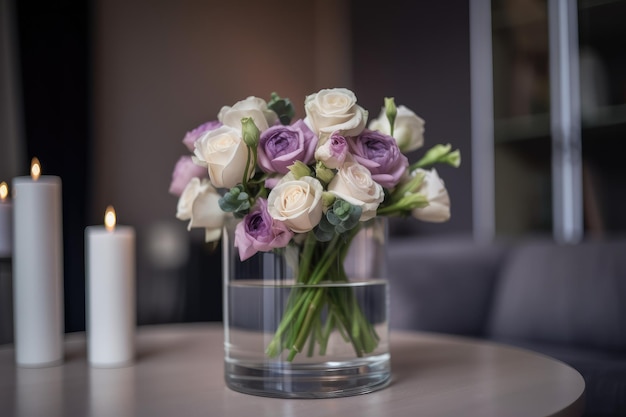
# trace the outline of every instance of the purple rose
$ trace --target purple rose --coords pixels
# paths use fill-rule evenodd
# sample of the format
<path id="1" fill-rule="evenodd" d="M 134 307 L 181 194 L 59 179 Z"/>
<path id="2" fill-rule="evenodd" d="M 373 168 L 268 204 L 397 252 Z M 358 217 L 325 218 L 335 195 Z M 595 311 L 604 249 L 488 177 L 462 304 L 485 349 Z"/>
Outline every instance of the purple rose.
<path id="1" fill-rule="evenodd" d="M 201 179 L 208 176 L 208 172 L 206 167 L 196 165 L 192 160 L 191 156 L 183 156 L 177 161 L 172 175 L 172 179 L 169 190 L 170 193 L 179 197 L 181 196 L 184 189 L 192 178 L 196 177 Z"/>
<path id="2" fill-rule="evenodd" d="M 302 120 L 298 120 L 290 126 L 276 125 L 269 128 L 261 133 L 259 141 L 258 152 L 258 162 L 261 168 L 266 172 L 276 172 L 285 174 L 289 171 L 288 167 L 298 160 L 306 164 L 308 164 L 313 161 L 314 155 L 318 140 L 317 136 L 310 130 Z"/>
<path id="3" fill-rule="evenodd" d="M 389 188 L 395 187 L 406 172 L 409 164 L 407 157 L 401 153 L 396 141 L 392 136 L 376 131 L 365 129 L 360 135 L 350 138 L 349 141 L 351 152 L 358 163 L 366 167 L 372 175 L 372 179 L 384 187 Z"/>
<path id="4" fill-rule="evenodd" d="M 195 143 L 202 135 L 208 131 L 216 129 L 223 125 L 222 123 L 216 120 L 205 123 L 186 133 L 182 143 L 193 153 L 195 148 Z"/>
<path id="5" fill-rule="evenodd" d="M 267 209 L 267 200 L 259 198 L 253 210 L 243 218 L 241 222 L 237 224 L 235 231 L 235 240 L 234 245 L 239 248 L 239 255 L 242 262 L 249 258 L 259 251 L 269 251 L 275 248 L 281 248 L 286 246 L 293 236 L 293 232 L 282 222 L 276 220 L 271 217 Z"/>

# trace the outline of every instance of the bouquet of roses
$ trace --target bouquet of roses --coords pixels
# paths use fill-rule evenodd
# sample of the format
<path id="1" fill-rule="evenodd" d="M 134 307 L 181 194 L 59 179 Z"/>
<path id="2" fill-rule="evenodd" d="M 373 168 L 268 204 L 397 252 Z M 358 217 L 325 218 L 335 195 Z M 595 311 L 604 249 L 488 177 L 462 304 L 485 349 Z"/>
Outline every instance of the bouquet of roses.
<path id="1" fill-rule="evenodd" d="M 393 98 L 386 98 L 380 115 L 368 123 L 368 111 L 358 105 L 354 92 L 343 88 L 322 90 L 305 98 L 304 106 L 306 117 L 293 121 L 295 110 L 290 100 L 273 93 L 269 102 L 257 97 L 251 97 L 221 109 L 215 121 L 208 122 L 187 133 L 183 142 L 193 154 L 179 158 L 173 173 L 170 192 L 179 196 L 176 218 L 189 221 L 188 228 L 204 228 L 207 243 L 219 241 L 227 215 L 240 219 L 235 230 L 235 244 L 242 262 L 260 251 L 280 251 L 292 244 L 300 248 L 295 283 L 304 285 L 300 291 L 294 291 L 272 341 L 265 352 L 272 358 L 288 348 L 290 361 L 302 349 L 307 340 L 318 343 L 323 354 L 330 332 L 336 329 L 352 344 L 358 357 L 376 349 L 378 337 L 352 297 L 338 290 L 314 286 L 324 282 L 347 282 L 348 278 L 341 265 L 351 241 L 364 224 L 377 216 L 412 216 L 423 221 L 442 222 L 450 218 L 450 201 L 445 185 L 431 165 L 443 163 L 458 167 L 461 154 L 449 145 L 436 145 L 411 166 L 406 154 L 423 146 L 424 121 L 408 108 L 395 105 Z M 326 321 L 322 320 L 321 313 L 325 306 Z"/>

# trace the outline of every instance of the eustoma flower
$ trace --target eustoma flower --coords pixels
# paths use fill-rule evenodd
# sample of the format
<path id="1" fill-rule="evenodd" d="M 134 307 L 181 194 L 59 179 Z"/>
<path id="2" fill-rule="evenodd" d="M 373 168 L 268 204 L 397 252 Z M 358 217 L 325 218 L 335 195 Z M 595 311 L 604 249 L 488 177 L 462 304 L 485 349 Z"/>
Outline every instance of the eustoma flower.
<path id="1" fill-rule="evenodd" d="M 285 224 L 272 218 L 267 210 L 267 200 L 258 198 L 255 208 L 238 223 L 235 230 L 235 246 L 239 248 L 239 254 L 242 261 L 246 260 L 259 251 L 265 252 L 277 248 L 281 248 L 286 246 L 293 236 L 293 232 L 287 228 Z"/>
<path id="2" fill-rule="evenodd" d="M 219 240 L 220 239 L 226 213 L 221 210 L 218 203 L 220 196 L 208 180 L 201 180 L 198 178 L 193 178 L 187 185 L 178 201 L 176 217 L 181 220 L 189 220 L 188 229 L 195 228 L 205 228 L 205 239 L 207 242 Z"/>
<path id="3" fill-rule="evenodd" d="M 336 131 L 346 136 L 354 136 L 359 134 L 365 127 L 368 113 L 356 103 L 356 97 L 353 92 L 344 88 L 336 88 L 334 89 L 325 89 L 310 95 L 305 98 L 305 110 L 308 123 L 312 126 L 312 130 L 322 139 L 322 136 L 326 137 Z"/>
<path id="4" fill-rule="evenodd" d="M 296 161 L 300 161 L 306 164 L 313 162 L 314 153 L 318 142 L 317 137 L 302 120 L 299 120 L 290 126 L 277 125 L 270 128 L 261 133 L 258 149 L 258 162 L 261 168 L 266 172 L 274 172 L 285 174 L 289 171 L 288 167 Z"/>
<path id="5" fill-rule="evenodd" d="M 316 149 L 315 154 L 315 158 L 318 160 L 323 162 L 326 167 L 333 169 L 340 168 L 343 164 L 348 154 L 348 145 L 345 137 L 337 132 L 333 132 L 327 141 Z"/>
<path id="6" fill-rule="evenodd" d="M 388 135 L 378 132 L 365 129 L 359 136 L 349 138 L 350 150 L 355 160 L 367 168 L 371 173 L 374 180 L 384 187 L 389 188 L 395 187 L 407 170 L 409 164 L 406 156 L 402 154 L 394 138 Z"/>
<path id="7" fill-rule="evenodd" d="M 401 151 L 408 152 L 418 149 L 423 146 L 424 140 L 424 121 L 411 110 L 401 104 L 397 109 L 393 132 L 393 136 L 396 140 Z M 377 130 L 386 134 L 390 134 L 391 130 L 389 121 L 386 115 L 385 108 L 383 108 L 378 118 L 371 121 L 368 127 L 372 130 Z"/>
<path id="8" fill-rule="evenodd" d="M 418 169 L 412 174 L 424 173 L 424 178 L 422 184 L 418 192 L 424 194 L 429 203 L 427 207 L 413 209 L 412 213 L 413 217 L 423 221 L 432 222 L 443 222 L 449 220 L 450 216 L 450 201 L 448 193 L 443 181 L 439 177 L 436 169 L 428 170 Z"/>
<path id="9" fill-rule="evenodd" d="M 219 128 L 208 132 L 195 142 L 195 162 L 208 168 L 208 174 L 213 185 L 220 188 L 231 188 L 241 182 L 247 164 L 251 165 L 253 161 L 249 159 L 247 146 L 243 141 L 241 135 L 241 127 L 237 129 L 227 126 L 223 126 Z M 253 175 L 255 169 L 249 169 L 249 177 Z"/>
<path id="10" fill-rule="evenodd" d="M 361 165 L 355 162 L 349 162 L 344 164 L 333 179 L 328 186 L 328 191 L 337 197 L 342 199 L 356 206 L 361 207 L 362 211 L 360 221 L 365 221 L 373 218 L 376 214 L 376 210 L 384 198 L 384 192 L 382 186 L 373 180 L 369 171 Z"/>
<path id="11" fill-rule="evenodd" d="M 322 202 L 323 187 L 317 179 L 310 177 L 303 177 L 298 180 L 293 179 L 291 175 L 286 175 L 270 193 L 268 197 L 268 210 L 271 216 L 275 219 L 283 222 L 293 231 L 297 233 L 304 233 L 313 229 L 319 222 L 321 218 L 323 209 Z"/>

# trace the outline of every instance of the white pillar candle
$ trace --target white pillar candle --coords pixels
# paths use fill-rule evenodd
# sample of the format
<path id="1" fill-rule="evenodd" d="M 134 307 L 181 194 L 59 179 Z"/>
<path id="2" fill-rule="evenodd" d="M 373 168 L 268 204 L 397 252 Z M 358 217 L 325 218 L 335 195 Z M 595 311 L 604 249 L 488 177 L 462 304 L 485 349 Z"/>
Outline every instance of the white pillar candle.
<path id="1" fill-rule="evenodd" d="M 14 203 L 14 248 L 13 267 L 15 352 L 17 364 L 21 366 L 47 366 L 62 362 L 64 325 L 63 320 L 63 277 L 62 200 L 61 178 L 54 176 L 40 176 L 41 168 L 37 159 L 33 158 L 30 177 L 18 177 L 13 179 Z"/>
<path id="2" fill-rule="evenodd" d="M 131 226 L 115 226 L 115 214 L 112 207 L 108 207 L 105 216 L 105 226 L 90 226 L 85 229 L 87 280 L 87 307 L 88 358 L 91 366 L 108 367 L 122 366 L 134 361 L 134 344 L 136 321 L 135 298 L 135 231 Z"/>
<path id="3" fill-rule="evenodd" d="M 13 206 L 9 197 L 7 182 L 1 182 L 0 185 L 0 258 L 8 258 L 12 256 L 13 248 L 13 237 L 12 239 L 13 232 L 12 228 L 13 218 Z"/>

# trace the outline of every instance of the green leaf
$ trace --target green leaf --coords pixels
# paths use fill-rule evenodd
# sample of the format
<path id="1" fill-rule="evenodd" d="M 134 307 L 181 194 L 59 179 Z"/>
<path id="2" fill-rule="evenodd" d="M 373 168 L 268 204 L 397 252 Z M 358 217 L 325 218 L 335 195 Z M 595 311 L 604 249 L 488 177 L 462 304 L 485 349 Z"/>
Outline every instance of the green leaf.
<path id="1" fill-rule="evenodd" d="M 226 212 L 231 212 L 237 215 L 245 215 L 249 210 L 251 206 L 250 201 L 249 195 L 238 186 L 232 188 L 227 192 L 219 199 L 218 203 L 221 209 Z"/>
<path id="2" fill-rule="evenodd" d="M 268 103 L 268 108 L 274 111 L 278 116 L 281 124 L 286 125 L 290 124 L 291 120 L 295 114 L 295 109 L 289 98 L 281 98 L 276 92 L 272 92 L 270 100 Z"/>
<path id="3" fill-rule="evenodd" d="M 334 232 L 334 226 L 329 222 L 327 218 L 323 217 L 318 225 L 319 229 L 320 227 L 323 231 L 328 232 Z"/>
<path id="4" fill-rule="evenodd" d="M 341 219 L 336 215 L 334 211 L 330 210 L 326 212 L 326 218 L 331 225 L 336 226 L 341 223 Z"/>
<path id="5" fill-rule="evenodd" d="M 321 226 L 320 228 L 321 223 L 320 221 L 320 225 L 314 229 L 314 233 L 317 240 L 321 242 L 326 242 L 331 241 L 334 236 L 334 228 L 330 231 L 324 230 Z"/>
<path id="6" fill-rule="evenodd" d="M 342 234 L 352 229 L 358 225 L 362 212 L 362 208 L 351 204 L 344 200 L 336 199 L 332 206 L 328 210 L 323 218 L 323 222 L 328 222 L 334 229 L 337 234 Z"/>

